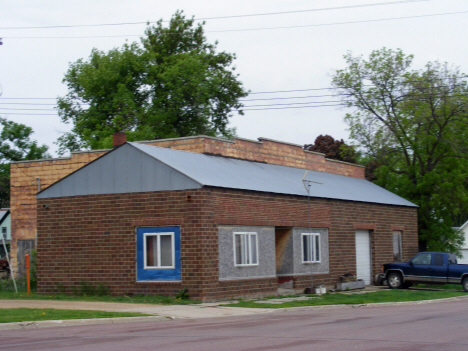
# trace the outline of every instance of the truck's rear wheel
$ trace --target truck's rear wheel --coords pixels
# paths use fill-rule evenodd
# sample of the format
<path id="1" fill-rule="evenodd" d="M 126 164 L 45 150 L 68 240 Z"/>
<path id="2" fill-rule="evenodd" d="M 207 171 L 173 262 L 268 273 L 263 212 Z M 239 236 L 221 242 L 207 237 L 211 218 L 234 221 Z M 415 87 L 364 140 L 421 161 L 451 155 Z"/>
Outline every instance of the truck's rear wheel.
<path id="1" fill-rule="evenodd" d="M 403 284 L 403 280 L 401 274 L 399 273 L 390 273 L 387 278 L 387 283 L 390 289 L 399 289 L 401 288 Z M 468 284 L 467 282 L 467 286 L 468 288 Z"/>
<path id="2" fill-rule="evenodd" d="M 465 292 L 468 292 L 468 277 L 465 277 L 462 281 L 462 286 Z"/>

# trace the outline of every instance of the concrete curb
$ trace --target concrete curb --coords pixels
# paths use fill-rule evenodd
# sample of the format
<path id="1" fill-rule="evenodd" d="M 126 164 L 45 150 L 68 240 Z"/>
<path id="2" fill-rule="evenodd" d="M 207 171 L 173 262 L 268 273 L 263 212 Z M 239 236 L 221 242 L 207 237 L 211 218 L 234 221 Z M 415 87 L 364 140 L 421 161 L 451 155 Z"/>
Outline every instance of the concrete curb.
<path id="1" fill-rule="evenodd" d="M 464 296 L 459 296 L 439 299 L 425 300 L 412 301 L 394 302 L 370 303 L 360 304 L 346 304 L 328 305 L 306 306 L 294 307 L 278 308 L 274 310 L 285 312 L 291 310 L 325 309 L 355 308 L 370 307 L 386 307 L 390 306 L 411 305 L 429 304 L 436 303 L 440 303 L 456 301 L 461 300 L 468 299 L 468 294 Z"/>
<path id="2" fill-rule="evenodd" d="M 57 327 L 79 326 L 83 325 L 110 324 L 141 322 L 152 322 L 157 321 L 170 320 L 171 318 L 160 316 L 148 316 L 146 317 L 125 317 L 105 318 L 83 319 L 57 320 L 33 321 L 24 322 L 4 323 L 0 324 L 0 331 L 9 330 L 35 329 Z"/>

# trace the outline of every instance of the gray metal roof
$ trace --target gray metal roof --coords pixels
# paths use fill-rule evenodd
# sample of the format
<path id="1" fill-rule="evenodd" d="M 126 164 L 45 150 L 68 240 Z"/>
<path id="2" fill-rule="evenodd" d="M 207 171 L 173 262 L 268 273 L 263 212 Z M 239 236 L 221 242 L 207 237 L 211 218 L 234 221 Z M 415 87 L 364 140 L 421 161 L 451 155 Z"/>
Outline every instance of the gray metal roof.
<path id="1" fill-rule="evenodd" d="M 308 196 L 302 180 L 306 170 L 297 168 L 249 161 L 164 148 L 154 147 L 148 145 L 128 143 L 171 167 L 188 176 L 204 186 L 210 186 L 286 194 Z M 406 206 L 417 207 L 414 204 L 368 181 L 362 179 L 314 171 L 308 171 L 305 179 L 315 183 L 310 183 L 310 196 L 315 197 Z"/>
<path id="2" fill-rule="evenodd" d="M 302 169 L 190 152 L 158 147 L 136 143 L 127 143 L 39 193 L 37 198 L 94 194 L 146 191 L 191 189 L 208 186 L 294 195 L 308 196 L 302 180 L 306 171 Z M 308 171 L 305 179 L 310 181 L 310 196 L 314 197 L 405 206 L 416 207 L 412 203 L 366 180 L 316 171 Z M 114 178 L 119 177 L 121 181 L 112 180 L 112 173 Z M 115 176 L 114 171 L 121 174 Z M 82 178 L 89 179 L 85 182 Z"/>

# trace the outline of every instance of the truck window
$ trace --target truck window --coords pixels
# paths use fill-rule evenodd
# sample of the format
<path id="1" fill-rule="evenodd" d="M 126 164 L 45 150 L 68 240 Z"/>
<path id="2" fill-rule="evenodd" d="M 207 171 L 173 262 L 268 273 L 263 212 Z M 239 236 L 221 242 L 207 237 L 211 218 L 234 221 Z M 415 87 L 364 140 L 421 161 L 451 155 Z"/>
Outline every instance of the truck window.
<path id="1" fill-rule="evenodd" d="M 457 264 L 457 259 L 455 255 L 453 254 L 449 254 L 449 259 L 448 257 L 449 264 Z"/>
<path id="2" fill-rule="evenodd" d="M 422 253 L 424 254 L 420 254 L 413 259 L 412 262 L 413 264 L 420 265 L 430 265 L 431 263 L 431 254 L 429 253 Z"/>
<path id="3" fill-rule="evenodd" d="M 437 266 L 443 266 L 444 264 L 444 255 L 442 254 L 434 254 L 434 265 Z"/>

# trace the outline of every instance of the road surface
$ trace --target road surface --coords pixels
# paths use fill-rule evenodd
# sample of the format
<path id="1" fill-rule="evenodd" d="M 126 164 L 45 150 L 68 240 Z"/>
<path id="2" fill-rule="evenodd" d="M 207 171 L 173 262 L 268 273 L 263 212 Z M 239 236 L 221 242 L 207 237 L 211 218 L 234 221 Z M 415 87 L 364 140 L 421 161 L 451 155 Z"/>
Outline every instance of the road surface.
<path id="1" fill-rule="evenodd" d="M 464 350 L 468 350 L 468 301 L 464 299 L 456 301 L 378 306 L 311 308 L 291 309 L 276 311 L 272 313 L 230 317 L 195 319 L 181 319 L 136 323 L 49 328 L 26 330 L 10 330 L 0 331 L 0 350 L 66 350 L 90 350 L 109 351 L 130 350 L 219 351 L 256 350 L 378 350 L 382 351 L 395 350 Z"/>

